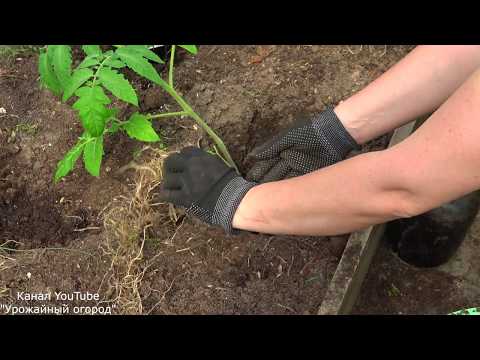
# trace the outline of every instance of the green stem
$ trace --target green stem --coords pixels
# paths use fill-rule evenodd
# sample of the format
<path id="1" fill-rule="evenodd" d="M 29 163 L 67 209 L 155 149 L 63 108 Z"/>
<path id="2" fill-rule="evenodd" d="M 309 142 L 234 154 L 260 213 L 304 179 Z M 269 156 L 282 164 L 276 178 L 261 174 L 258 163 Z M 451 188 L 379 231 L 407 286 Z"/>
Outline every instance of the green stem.
<path id="1" fill-rule="evenodd" d="M 92 89 L 95 86 L 98 73 L 101 68 L 103 68 L 105 62 L 113 56 L 111 55 L 107 57 L 101 62 L 96 70 L 92 83 Z"/>
<path id="2" fill-rule="evenodd" d="M 174 59 L 176 46 L 172 44 L 170 56 L 169 71 L 169 84 L 172 88 L 174 87 L 173 80 L 173 75 Z"/>
<path id="3" fill-rule="evenodd" d="M 189 115 L 189 113 L 185 111 L 180 111 L 178 112 L 160 113 L 161 114 L 150 115 L 146 116 L 150 119 L 153 119 L 167 117 L 181 116 L 185 116 Z"/>
<path id="4" fill-rule="evenodd" d="M 127 121 L 122 121 L 116 118 L 112 118 L 112 120 L 113 120 L 118 124 L 121 126 L 129 122 Z"/>
<path id="5" fill-rule="evenodd" d="M 215 154 L 220 158 L 228 165 L 230 165 L 229 163 L 222 155 L 218 150 L 217 146 L 214 144 L 213 146 Z"/>
<path id="6" fill-rule="evenodd" d="M 161 85 L 164 89 L 168 93 L 172 96 L 185 112 L 196 121 L 199 126 L 209 135 L 216 145 L 226 161 L 231 166 L 239 173 L 239 170 L 232 158 L 225 145 L 221 138 L 214 132 L 202 118 L 198 115 L 182 97 L 177 93 L 175 89 L 166 83 L 167 82 L 162 81 Z"/>

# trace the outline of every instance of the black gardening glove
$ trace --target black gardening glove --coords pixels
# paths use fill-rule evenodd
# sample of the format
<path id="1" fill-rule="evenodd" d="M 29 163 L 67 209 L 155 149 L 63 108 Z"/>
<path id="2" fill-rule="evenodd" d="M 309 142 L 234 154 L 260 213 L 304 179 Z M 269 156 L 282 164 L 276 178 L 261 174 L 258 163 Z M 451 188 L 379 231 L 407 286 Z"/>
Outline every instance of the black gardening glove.
<path id="1" fill-rule="evenodd" d="M 170 155 L 164 162 L 164 182 L 162 188 L 162 199 L 176 205 L 185 207 L 187 213 L 196 216 L 206 223 L 223 227 L 228 233 L 232 233 L 232 221 L 235 213 L 243 197 L 256 183 L 248 182 L 237 174 L 234 169 L 226 165 L 224 161 L 217 156 L 208 153 L 198 148 L 192 147 L 186 147 L 181 152 Z"/>
<path id="2" fill-rule="evenodd" d="M 247 175 L 247 179 L 256 182 L 269 182 L 302 175 L 343 160 L 350 151 L 360 147 L 347 131 L 332 109 L 327 109 L 312 118 L 300 121 L 290 128 L 283 131 L 272 139 L 253 150 L 249 155 L 256 162 Z"/>

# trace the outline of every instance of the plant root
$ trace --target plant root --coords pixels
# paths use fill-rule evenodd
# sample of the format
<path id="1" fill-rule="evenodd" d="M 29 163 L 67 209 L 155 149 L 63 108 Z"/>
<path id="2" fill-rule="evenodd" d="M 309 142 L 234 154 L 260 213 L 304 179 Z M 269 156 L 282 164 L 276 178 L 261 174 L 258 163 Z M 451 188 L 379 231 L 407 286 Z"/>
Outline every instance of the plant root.
<path id="1" fill-rule="evenodd" d="M 105 231 L 104 242 L 100 247 L 104 256 L 109 262 L 110 266 L 102 281 L 99 291 L 103 288 L 109 299 L 102 303 L 109 302 L 115 304 L 116 312 L 122 314 L 145 314 L 142 298 L 141 284 L 144 277 L 154 260 L 164 252 L 159 253 L 147 261 L 143 255 L 145 243 L 149 239 L 148 230 L 154 223 L 172 223 L 169 211 L 169 204 L 154 202 L 155 190 L 161 182 L 163 161 L 168 154 L 160 150 L 154 150 L 154 158 L 145 165 L 128 164 L 128 169 L 134 168 L 138 173 L 134 188 L 129 196 L 122 196 L 115 199 L 106 209 L 102 210 L 102 217 Z M 126 166 L 122 170 L 126 172 Z"/>

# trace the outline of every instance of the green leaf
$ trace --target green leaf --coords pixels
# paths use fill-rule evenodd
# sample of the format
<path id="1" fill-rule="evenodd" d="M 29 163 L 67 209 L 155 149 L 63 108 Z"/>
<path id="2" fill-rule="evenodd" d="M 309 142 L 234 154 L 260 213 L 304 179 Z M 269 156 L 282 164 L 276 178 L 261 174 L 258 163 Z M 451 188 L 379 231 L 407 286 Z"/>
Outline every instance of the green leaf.
<path id="1" fill-rule="evenodd" d="M 100 136 L 88 141 L 85 146 L 83 154 L 83 157 L 86 170 L 93 176 L 98 177 L 100 174 L 100 168 L 103 156 L 103 136 Z"/>
<path id="2" fill-rule="evenodd" d="M 78 143 L 72 148 L 58 164 L 54 178 L 54 182 L 57 183 L 61 178 L 65 176 L 72 171 L 74 167 L 76 162 L 80 156 L 85 145 L 84 139 L 80 139 Z"/>
<path id="3" fill-rule="evenodd" d="M 104 62 L 104 66 L 106 66 L 114 68 L 122 68 L 126 66 L 121 60 L 117 59 L 109 58 L 111 59 L 108 59 Z"/>
<path id="4" fill-rule="evenodd" d="M 96 101 L 106 105 L 111 103 L 111 101 L 108 96 L 104 93 L 103 89 L 99 86 L 94 86 L 96 87 L 82 87 L 78 89 L 75 93 L 78 97 L 83 97 L 92 96 Z"/>
<path id="5" fill-rule="evenodd" d="M 144 57 L 155 62 L 164 64 L 164 62 L 160 57 L 148 48 L 148 45 L 128 45 L 124 48 L 127 48 L 135 51 L 142 55 Z"/>
<path id="6" fill-rule="evenodd" d="M 49 64 L 52 66 L 53 62 L 53 60 L 56 49 L 59 45 L 48 45 L 47 48 L 47 55 Z"/>
<path id="7" fill-rule="evenodd" d="M 59 82 L 63 89 L 64 89 L 68 86 L 70 78 L 72 61 L 71 54 L 71 50 L 70 46 L 66 45 L 58 45 L 55 46 L 52 63 L 55 74 Z"/>
<path id="8" fill-rule="evenodd" d="M 106 120 L 112 115 L 112 111 L 106 108 L 105 105 L 111 102 L 109 98 L 105 94 L 100 86 L 93 87 L 82 87 L 74 93 L 80 98 L 74 103 L 73 108 L 79 111 L 79 115 L 83 126 L 91 136 L 96 137 L 102 135 L 105 128 Z"/>
<path id="9" fill-rule="evenodd" d="M 138 140 L 148 142 L 155 142 L 160 140 L 160 138 L 153 128 L 151 123 L 146 116 L 140 114 L 136 111 L 130 118 L 127 123 L 123 124 L 122 126 L 126 131 L 129 136 Z"/>
<path id="10" fill-rule="evenodd" d="M 102 68 L 98 73 L 98 77 L 103 86 L 108 89 L 113 95 L 124 101 L 134 105 L 138 107 L 138 99 L 135 91 L 128 81 L 124 78 L 123 74 L 118 73 L 117 71 L 106 68 Z"/>
<path id="11" fill-rule="evenodd" d="M 90 55 L 92 56 L 88 56 L 78 65 L 77 69 L 87 68 L 96 65 L 100 63 L 100 62 L 98 58 L 98 55 Z"/>
<path id="12" fill-rule="evenodd" d="M 196 45 L 177 45 L 183 48 L 192 54 L 195 55 L 198 53 L 198 49 L 197 49 Z"/>
<path id="13" fill-rule="evenodd" d="M 102 51 L 99 45 L 83 45 L 82 48 L 84 52 L 85 52 L 87 56 L 94 55 L 101 55 L 102 53 Z"/>
<path id="14" fill-rule="evenodd" d="M 77 89 L 81 86 L 94 75 L 92 70 L 88 69 L 79 69 L 74 72 L 70 78 L 70 79 L 69 83 L 65 89 L 62 100 L 65 102 L 74 94 Z"/>
<path id="15" fill-rule="evenodd" d="M 109 113 L 108 119 L 113 118 L 111 117 L 116 118 L 116 117 L 120 111 L 120 109 L 116 108 L 110 108 L 112 109 L 108 109 L 108 113 Z"/>
<path id="16" fill-rule="evenodd" d="M 160 84 L 162 80 L 159 75 L 155 69 L 146 59 L 142 57 L 140 53 L 133 49 L 128 47 L 121 47 L 116 50 L 116 52 L 123 62 L 130 68 L 138 74 L 150 80 L 155 83 Z"/>
<path id="17" fill-rule="evenodd" d="M 115 121 L 119 112 L 119 109 L 117 108 L 111 108 L 113 109 L 109 109 L 110 115 L 109 113 L 109 118 L 107 119 L 107 123 L 108 127 L 106 130 L 106 132 L 113 134 L 120 130 L 120 125 L 118 121 Z"/>
<path id="18" fill-rule="evenodd" d="M 114 50 L 109 50 L 109 51 L 105 53 L 105 60 L 102 64 L 107 67 L 118 68 L 122 68 L 126 66 L 119 58 L 117 54 L 112 51 Z"/>
<path id="19" fill-rule="evenodd" d="M 40 75 L 41 84 L 50 90 L 56 95 L 60 95 L 61 91 L 61 87 L 59 82 L 54 73 L 50 63 L 49 62 L 47 53 L 42 53 L 39 57 L 39 63 L 38 67 Z"/>

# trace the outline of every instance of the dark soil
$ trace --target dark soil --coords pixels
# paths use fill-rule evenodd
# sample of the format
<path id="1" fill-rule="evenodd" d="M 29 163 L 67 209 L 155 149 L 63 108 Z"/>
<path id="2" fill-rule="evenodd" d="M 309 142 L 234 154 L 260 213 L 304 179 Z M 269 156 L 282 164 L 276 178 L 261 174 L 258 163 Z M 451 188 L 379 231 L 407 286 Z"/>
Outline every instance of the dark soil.
<path id="1" fill-rule="evenodd" d="M 339 258 L 334 252 L 334 242 L 324 238 L 305 238 L 282 236 L 264 236 L 248 233 L 226 236 L 221 231 L 188 219 L 178 230 L 172 242 L 166 249 L 171 249 L 168 256 L 159 258 L 155 265 L 157 272 L 151 274 L 143 281 L 145 297 L 144 307 L 151 308 L 159 299 L 151 289 L 163 289 L 162 293 L 169 289 L 162 304 L 155 310 L 160 313 L 193 314 L 219 313 L 227 314 L 312 314 L 319 306 L 328 282 L 336 268 Z M 160 237 L 163 229 L 158 227 Z"/>
<path id="2" fill-rule="evenodd" d="M 475 306 L 478 302 L 472 302 L 472 298 L 465 296 L 460 286 L 461 279 L 434 268 L 428 269 L 421 269 L 408 265 L 392 253 L 386 243 L 383 243 L 375 257 L 363 286 L 358 300 L 353 310 L 353 314 L 448 314 L 458 310 Z"/>
<path id="3" fill-rule="evenodd" d="M 63 181 L 54 186 L 52 179 L 56 164 L 74 143 L 81 132 L 75 112 L 38 86 L 37 56 L 30 55 L 1 64 L 0 70 L 0 107 L 5 108 L 6 114 L 0 115 L 0 213 L 0 243 L 11 240 L 17 250 L 56 246 L 72 249 L 87 249 L 92 256 L 83 257 L 71 251 L 47 252 L 33 260 L 21 254 L 17 257 L 18 265 L 0 274 L 0 281 L 13 293 L 21 289 L 89 289 L 94 292 L 101 282 L 105 266 L 95 245 L 102 240 L 102 227 L 99 214 L 114 198 L 127 193 L 135 175 L 133 170 L 117 176 L 114 171 L 132 161 L 134 152 L 144 145 L 120 135 L 106 141 L 103 169 L 100 179 L 93 178 L 80 166 Z M 325 238 L 270 236 L 245 233 L 230 236 L 186 217 L 172 239 L 164 224 L 156 223 L 149 231 L 149 241 L 145 249 L 145 258 L 151 258 L 163 251 L 169 256 L 159 256 L 143 280 L 141 290 L 145 310 L 161 314 L 221 314 L 312 314 L 316 312 L 343 250 L 345 237 Z M 222 136 L 242 172 L 249 168 L 244 156 L 255 146 L 303 114 L 311 114 L 336 103 L 362 88 L 381 74 L 410 50 L 410 46 L 389 46 L 384 54 L 384 47 L 303 46 L 202 46 L 195 58 L 181 52 L 175 75 L 176 86 L 194 108 Z M 164 142 L 173 150 L 189 145 L 208 146 L 208 141 L 190 119 L 159 120 L 155 127 L 164 135 Z M 177 109 L 174 103 L 159 89 L 129 73 L 141 97 L 141 111 L 151 113 Z M 363 147 L 362 151 L 378 150 L 387 146 L 387 135 Z M 26 270 L 32 273 L 31 279 L 24 281 Z M 370 309 L 381 310 L 375 305 L 362 303 Z"/>

